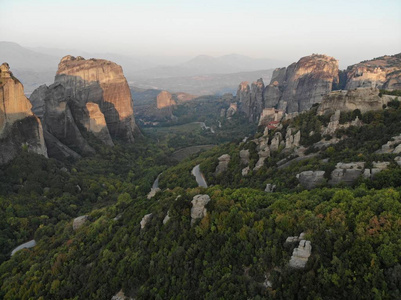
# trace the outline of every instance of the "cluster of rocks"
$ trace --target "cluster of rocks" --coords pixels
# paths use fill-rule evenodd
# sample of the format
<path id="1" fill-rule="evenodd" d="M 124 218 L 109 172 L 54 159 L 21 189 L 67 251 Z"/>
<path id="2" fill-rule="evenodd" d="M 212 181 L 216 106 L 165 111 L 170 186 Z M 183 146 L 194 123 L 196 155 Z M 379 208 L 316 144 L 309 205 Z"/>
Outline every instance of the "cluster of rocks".
<path id="1" fill-rule="evenodd" d="M 122 290 L 120 290 L 117 294 L 112 297 L 111 300 L 134 300 L 134 298 L 128 297 L 126 296 Z"/>
<path id="2" fill-rule="evenodd" d="M 259 158 L 252 170 L 257 171 L 264 165 L 266 159 L 270 156 L 272 152 L 276 152 L 281 148 L 288 153 L 289 153 L 300 146 L 300 141 L 301 135 L 299 130 L 295 132 L 294 128 L 288 127 L 286 133 L 285 140 L 280 132 L 276 132 L 273 137 L 269 140 L 267 132 L 261 137 L 252 141 L 257 145 L 256 149 L 258 153 Z M 248 158 L 246 164 L 249 164 L 249 151 L 244 150 L 240 152 L 241 161 L 242 165 L 245 160 L 244 158 L 246 154 Z M 247 169 L 243 169 L 243 176 L 248 174 L 249 170 Z"/>
<path id="3" fill-rule="evenodd" d="M 388 153 L 397 154 L 401 153 L 401 135 L 396 136 L 392 137 L 392 139 L 386 143 L 387 144 L 382 145 L 381 149 L 377 150 L 375 153 L 379 154 L 383 154 Z"/>
<path id="4" fill-rule="evenodd" d="M 361 176 L 368 179 L 372 179 L 378 173 L 388 168 L 391 162 L 373 162 L 373 168 L 365 168 L 365 162 L 356 162 L 346 163 L 340 162 L 336 164 L 335 169 L 331 172 L 330 177 L 328 184 L 332 186 L 342 183 L 347 185 L 351 185 Z M 308 189 L 314 188 L 326 182 L 325 171 L 320 170 L 314 171 L 308 170 L 310 171 L 304 171 L 296 175 L 297 178 L 302 186 Z M 400 158 L 400 164 L 401 162 L 401 156 Z"/>

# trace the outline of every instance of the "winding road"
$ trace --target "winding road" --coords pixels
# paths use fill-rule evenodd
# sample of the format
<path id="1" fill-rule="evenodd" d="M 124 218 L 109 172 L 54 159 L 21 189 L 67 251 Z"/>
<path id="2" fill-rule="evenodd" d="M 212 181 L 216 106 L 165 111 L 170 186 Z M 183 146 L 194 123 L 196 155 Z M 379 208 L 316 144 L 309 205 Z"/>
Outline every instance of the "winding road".
<path id="1" fill-rule="evenodd" d="M 200 171 L 200 166 L 198 163 L 192 170 L 192 175 L 194 175 L 197 182 L 200 187 L 204 187 L 207 188 L 208 186 L 205 179 L 203 175 Z"/>

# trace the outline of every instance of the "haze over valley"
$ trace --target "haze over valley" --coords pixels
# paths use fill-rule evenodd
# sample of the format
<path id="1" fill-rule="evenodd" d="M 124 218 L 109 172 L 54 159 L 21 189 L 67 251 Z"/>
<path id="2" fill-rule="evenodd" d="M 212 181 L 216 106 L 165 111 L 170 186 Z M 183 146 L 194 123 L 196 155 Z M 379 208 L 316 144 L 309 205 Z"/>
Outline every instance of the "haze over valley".
<path id="1" fill-rule="evenodd" d="M 119 300 L 142 299 L 401 299 L 401 3 L 395 0 L 373 1 L 268 1 L 122 0 L 54 1 L 0 0 L 1 14 L 0 25 L 0 299 L 94 299 Z"/>

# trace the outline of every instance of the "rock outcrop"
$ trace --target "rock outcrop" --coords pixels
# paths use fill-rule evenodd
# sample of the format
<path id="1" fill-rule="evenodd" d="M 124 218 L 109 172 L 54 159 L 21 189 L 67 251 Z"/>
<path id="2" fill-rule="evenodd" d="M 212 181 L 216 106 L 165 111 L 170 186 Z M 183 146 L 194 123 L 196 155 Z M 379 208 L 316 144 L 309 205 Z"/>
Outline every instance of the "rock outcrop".
<path id="1" fill-rule="evenodd" d="M 219 162 L 218 166 L 216 167 L 215 174 L 217 175 L 222 173 L 228 170 L 228 165 L 230 161 L 230 155 L 226 154 L 223 154 L 218 158 Z"/>
<path id="2" fill-rule="evenodd" d="M 49 156 L 57 158 L 78 157 L 82 154 L 94 153 L 94 149 L 89 145 L 86 139 L 86 132 L 90 133 L 108 146 L 114 146 L 113 139 L 118 138 L 130 142 L 134 142 L 134 136 L 138 130 L 135 123 L 133 112 L 133 106 L 129 88 L 120 66 L 107 60 L 95 59 L 86 60 L 81 57 L 66 56 L 60 61 L 54 84 L 48 86 L 42 86 L 33 92 L 30 99 L 33 106 L 33 110 L 37 112 L 44 125 L 45 139 L 49 149 Z"/>
<path id="3" fill-rule="evenodd" d="M 329 180 L 329 184 L 331 185 L 335 185 L 341 183 L 341 182 L 347 185 L 349 185 L 353 184 L 355 180 L 359 178 L 364 172 L 365 163 L 363 162 L 343 163 L 339 162 L 341 163 L 337 163 L 336 167 L 337 168 L 332 171 L 331 175 L 331 179 Z"/>
<path id="4" fill-rule="evenodd" d="M 356 64 L 348 67 L 346 72 L 347 76 L 346 89 L 348 90 L 355 89 L 360 87 L 371 88 L 400 89 L 401 87 L 401 53 L 391 56 L 383 56 Z"/>
<path id="5" fill-rule="evenodd" d="M 248 117 L 250 122 L 254 122 L 257 121 L 263 109 L 263 98 L 264 84 L 262 79 L 258 79 L 257 81 L 251 84 L 251 88 L 247 82 L 241 82 L 238 88 L 237 93 L 237 100 L 240 104 L 240 110 Z"/>
<path id="6" fill-rule="evenodd" d="M 80 104 L 85 104 L 88 102 L 98 103 L 105 117 L 110 134 L 114 137 L 119 137 L 129 142 L 133 142 L 135 133 L 137 129 L 135 122 L 133 110 L 133 104 L 129 87 L 121 67 L 113 62 L 101 59 L 90 59 L 86 60 L 81 57 L 75 57 L 68 55 L 61 59 L 56 76 L 55 81 L 62 84 L 67 88 L 71 89 L 72 95 Z"/>
<path id="7" fill-rule="evenodd" d="M 380 91 L 376 88 L 359 88 L 354 90 L 342 91 L 334 91 L 324 96 L 321 104 L 319 105 L 317 113 L 320 115 L 334 113 L 337 109 L 344 112 L 351 111 L 358 109 L 363 113 L 373 110 L 381 110 L 384 104 L 386 104 L 390 101 L 396 97 L 388 95 L 383 95 L 379 96 Z"/>
<path id="8" fill-rule="evenodd" d="M 197 221 L 195 220 L 201 219 L 207 215 L 207 210 L 205 207 L 210 200 L 211 200 L 209 196 L 206 194 L 200 194 L 195 196 L 194 196 L 192 202 L 191 200 L 192 205 L 191 212 L 191 226 Z"/>
<path id="9" fill-rule="evenodd" d="M 309 258 L 311 254 L 312 249 L 311 242 L 306 240 L 301 239 L 303 240 L 300 240 L 299 245 L 298 247 L 294 249 L 293 253 L 289 262 L 289 267 L 297 269 L 303 269 L 305 268 Z"/>
<path id="10" fill-rule="evenodd" d="M 11 74 L 8 63 L 3 63 L 0 67 L 0 142 L 1 146 L 0 151 L 0 164 L 6 163 L 13 159 L 16 155 L 24 149 L 24 148 L 31 152 L 43 155 L 47 158 L 47 150 L 44 139 L 41 121 L 33 113 L 31 104 L 25 95 L 23 85 Z"/>
<path id="11" fill-rule="evenodd" d="M 296 175 L 296 176 L 299 181 L 301 185 L 307 189 L 312 189 L 324 183 L 325 181 L 325 171 L 304 171 L 300 173 Z"/>
<path id="12" fill-rule="evenodd" d="M 161 91 L 157 96 L 157 108 L 160 109 L 167 108 L 176 105 L 176 103 L 173 99 L 172 94 L 166 91 Z"/>
<path id="13" fill-rule="evenodd" d="M 289 113 L 298 112 L 310 109 L 313 104 L 322 102 L 322 96 L 329 93 L 332 89 L 332 84 L 338 82 L 338 61 L 332 57 L 324 55 L 313 54 L 302 58 L 296 63 L 292 64 L 287 68 L 276 69 L 273 74 L 271 82 L 265 89 L 264 94 L 264 104 L 265 108 L 274 107 L 285 110 Z"/>
<path id="14" fill-rule="evenodd" d="M 74 219 L 73 224 L 73 229 L 74 231 L 77 230 L 83 226 L 86 221 L 88 221 L 88 215 L 82 215 L 84 216 L 80 216 Z"/>
<path id="15" fill-rule="evenodd" d="M 230 103 L 230 105 L 226 112 L 226 118 L 228 119 L 232 117 L 237 111 L 238 110 L 237 103 Z"/>
<path id="16" fill-rule="evenodd" d="M 146 214 L 142 219 L 140 223 L 141 229 L 144 229 L 145 227 L 151 219 L 152 217 L 152 213 L 148 214 Z"/>

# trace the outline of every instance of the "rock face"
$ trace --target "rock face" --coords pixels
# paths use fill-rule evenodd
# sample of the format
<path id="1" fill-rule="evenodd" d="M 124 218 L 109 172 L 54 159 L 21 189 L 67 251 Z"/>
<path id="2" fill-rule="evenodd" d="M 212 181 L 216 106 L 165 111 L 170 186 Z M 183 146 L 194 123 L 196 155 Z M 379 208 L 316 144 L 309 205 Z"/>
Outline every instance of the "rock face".
<path id="1" fill-rule="evenodd" d="M 359 88 L 354 90 L 342 91 L 334 91 L 330 93 L 323 97 L 323 102 L 319 105 L 317 113 L 320 115 L 332 113 L 338 110 L 343 111 L 352 111 L 358 109 L 363 113 L 372 110 L 381 110 L 384 104 L 386 104 L 390 101 L 396 97 L 392 96 L 386 95 L 379 96 L 380 91 L 376 88 Z"/>
<path id="2" fill-rule="evenodd" d="M 78 157 L 82 154 L 94 153 L 94 149 L 86 142 L 85 131 L 90 132 L 106 145 L 113 146 L 113 138 L 118 138 L 130 142 L 134 142 L 134 136 L 137 130 L 133 113 L 133 106 L 129 88 L 120 66 L 107 60 L 93 59 L 86 60 L 81 57 L 66 56 L 60 61 L 54 84 L 40 87 L 32 93 L 30 101 L 33 105 L 33 110 L 37 112 L 44 125 L 44 136 L 49 149 L 49 155 L 56 158 Z"/>
<path id="3" fill-rule="evenodd" d="M 224 154 L 218 158 L 219 162 L 218 166 L 216 167 L 215 174 L 217 175 L 222 173 L 228 170 L 228 165 L 230 161 L 230 155 L 226 154 Z"/>
<path id="4" fill-rule="evenodd" d="M 240 160 L 242 165 L 247 165 L 245 166 L 249 165 L 250 159 L 250 153 L 248 149 L 244 150 L 241 150 L 239 156 L 240 154 Z"/>
<path id="5" fill-rule="evenodd" d="M 328 93 L 332 90 L 332 84 L 338 82 L 338 61 L 332 57 L 324 55 L 313 54 L 302 58 L 296 63 L 292 64 L 287 68 L 276 69 L 273 74 L 271 82 L 265 89 L 264 94 L 264 103 L 265 107 L 274 107 L 286 110 L 288 113 L 299 112 L 309 109 L 313 104 L 322 102 L 322 96 Z"/>
<path id="6" fill-rule="evenodd" d="M 226 114 L 226 118 L 228 118 L 228 119 L 232 117 L 237 111 L 238 110 L 237 103 L 230 103 L 230 105 L 228 109 L 227 110 Z"/>
<path id="7" fill-rule="evenodd" d="M 341 182 L 345 184 L 350 185 L 359 177 L 363 174 L 364 170 L 365 163 L 363 162 L 345 163 L 340 163 L 342 162 L 336 164 L 336 169 L 332 171 L 331 175 L 331 179 L 329 180 L 329 184 L 331 185 L 335 185 Z"/>
<path id="8" fill-rule="evenodd" d="M 325 171 L 303 171 L 296 176 L 299 181 L 304 188 L 308 189 L 312 189 L 319 185 L 324 183 L 325 181 L 324 174 L 325 176 Z"/>
<path id="9" fill-rule="evenodd" d="M 144 229 L 147 224 L 151 219 L 152 215 L 152 213 L 145 215 L 142 219 L 140 223 L 141 229 Z"/>
<path id="10" fill-rule="evenodd" d="M 192 218 L 191 222 L 191 226 L 195 223 L 197 219 L 201 219 L 207 215 L 207 211 L 205 207 L 210 200 L 211 200 L 209 196 L 205 194 L 201 194 L 194 196 L 192 202 L 191 200 L 192 205 L 191 212 L 191 218 Z"/>
<path id="11" fill-rule="evenodd" d="M 250 88 L 248 82 L 241 82 L 238 88 L 237 93 L 237 99 L 240 104 L 240 110 L 248 117 L 250 122 L 254 122 L 257 121 L 263 109 L 263 98 L 264 84 L 262 79 L 258 79 L 258 80 L 252 84 Z"/>
<path id="12" fill-rule="evenodd" d="M 378 150 L 374 153 L 381 154 L 386 153 L 390 153 L 399 154 L 401 151 L 401 135 L 397 136 L 395 136 L 389 141 L 386 144 L 382 145 L 381 149 Z"/>
<path id="13" fill-rule="evenodd" d="M 61 59 L 56 76 L 55 81 L 61 83 L 66 87 L 72 89 L 72 96 L 76 98 L 82 104 L 90 101 L 96 103 L 98 103 L 105 117 L 110 133 L 113 137 L 119 137 L 129 142 L 133 142 L 135 133 L 137 129 L 135 122 L 133 111 L 133 104 L 128 84 L 122 70 L 121 66 L 109 61 L 100 59 L 92 59 L 86 60 L 80 57 L 67 56 Z"/>
<path id="14" fill-rule="evenodd" d="M 0 67 L 0 153 L 0 165 L 12 160 L 24 147 L 29 151 L 43 155 L 47 157 L 47 150 L 45 145 L 41 121 L 31 111 L 32 106 L 28 99 L 25 97 L 23 85 L 11 74 L 8 63 L 3 63 Z"/>
<path id="15" fill-rule="evenodd" d="M 298 247 L 294 249 L 293 253 L 289 262 L 289 267 L 299 269 L 304 269 L 306 265 L 311 254 L 312 249 L 311 242 L 306 240 L 302 239 L 299 243 Z"/>
<path id="16" fill-rule="evenodd" d="M 171 94 L 170 93 L 166 91 L 163 91 L 159 93 L 157 97 L 157 108 L 160 109 L 167 108 L 176 105 L 176 103 L 173 99 Z"/>
<path id="17" fill-rule="evenodd" d="M 371 88 L 400 89 L 401 87 L 401 53 L 391 56 L 384 56 L 367 61 L 362 62 L 348 67 L 346 72 L 347 76 L 346 89 L 350 90 L 355 89 L 360 87 Z"/>
<path id="18" fill-rule="evenodd" d="M 74 219 L 73 224 L 73 229 L 74 231 L 79 229 L 79 228 L 83 226 L 84 223 L 88 220 L 88 216 L 87 215 L 83 215 L 83 216 L 78 217 Z"/>

